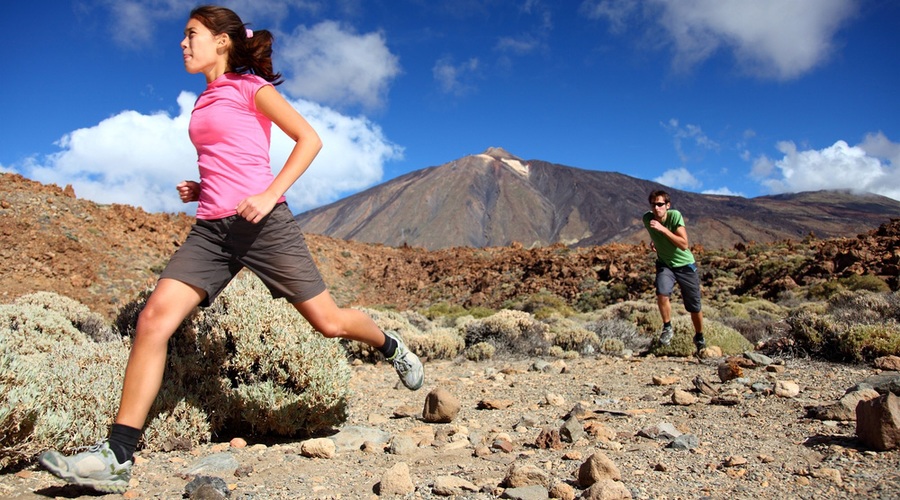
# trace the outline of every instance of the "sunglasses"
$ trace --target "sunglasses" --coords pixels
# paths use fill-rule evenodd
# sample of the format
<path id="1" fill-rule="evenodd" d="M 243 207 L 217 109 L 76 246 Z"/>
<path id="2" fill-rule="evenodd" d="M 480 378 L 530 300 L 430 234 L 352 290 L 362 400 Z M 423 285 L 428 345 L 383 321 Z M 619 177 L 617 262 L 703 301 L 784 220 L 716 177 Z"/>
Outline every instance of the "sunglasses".
<path id="1" fill-rule="evenodd" d="M 658 207 L 666 206 L 667 202 L 655 202 L 650 204 L 653 206 Z"/>

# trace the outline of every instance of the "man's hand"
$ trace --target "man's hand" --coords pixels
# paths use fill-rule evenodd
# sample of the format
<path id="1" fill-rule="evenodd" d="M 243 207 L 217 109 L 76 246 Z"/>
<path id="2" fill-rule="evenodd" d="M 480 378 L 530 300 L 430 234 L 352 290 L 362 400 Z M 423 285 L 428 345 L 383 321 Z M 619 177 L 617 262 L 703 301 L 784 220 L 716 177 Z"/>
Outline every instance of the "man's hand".
<path id="1" fill-rule="evenodd" d="M 200 190 L 200 184 L 194 181 L 183 181 L 176 186 L 179 196 L 183 203 L 187 203 L 197 201 L 199 200 Z"/>

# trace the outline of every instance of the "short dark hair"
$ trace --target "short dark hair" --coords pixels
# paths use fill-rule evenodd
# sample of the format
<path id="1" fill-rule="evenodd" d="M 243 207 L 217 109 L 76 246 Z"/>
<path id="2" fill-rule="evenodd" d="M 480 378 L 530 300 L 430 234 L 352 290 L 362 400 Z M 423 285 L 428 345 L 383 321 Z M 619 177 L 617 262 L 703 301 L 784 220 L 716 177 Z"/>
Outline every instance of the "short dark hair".
<path id="1" fill-rule="evenodd" d="M 655 200 L 655 199 L 661 196 L 666 203 L 670 203 L 670 196 L 666 191 L 662 190 L 654 190 L 649 194 L 648 201 L 652 204 Z"/>

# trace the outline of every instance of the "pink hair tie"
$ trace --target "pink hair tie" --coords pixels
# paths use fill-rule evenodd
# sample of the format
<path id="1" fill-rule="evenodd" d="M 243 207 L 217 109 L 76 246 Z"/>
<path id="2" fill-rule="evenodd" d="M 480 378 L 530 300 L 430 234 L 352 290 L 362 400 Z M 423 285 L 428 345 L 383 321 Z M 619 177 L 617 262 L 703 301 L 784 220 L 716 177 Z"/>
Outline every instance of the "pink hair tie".
<path id="1" fill-rule="evenodd" d="M 252 38 L 253 36 L 253 30 L 248 28 L 246 30 L 246 38 Z"/>

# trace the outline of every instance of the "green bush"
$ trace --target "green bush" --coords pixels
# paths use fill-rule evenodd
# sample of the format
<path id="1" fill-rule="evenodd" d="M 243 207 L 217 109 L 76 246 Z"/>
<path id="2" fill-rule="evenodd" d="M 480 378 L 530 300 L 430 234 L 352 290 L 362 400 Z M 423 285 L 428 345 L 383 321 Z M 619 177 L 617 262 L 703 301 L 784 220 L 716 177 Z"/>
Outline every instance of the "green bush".
<path id="1" fill-rule="evenodd" d="M 644 351 L 651 342 L 651 337 L 641 332 L 634 323 L 620 319 L 600 319 L 587 323 L 586 328 L 596 334 L 599 340 L 600 351 L 604 353 L 618 354 L 627 349 L 634 351 Z"/>

